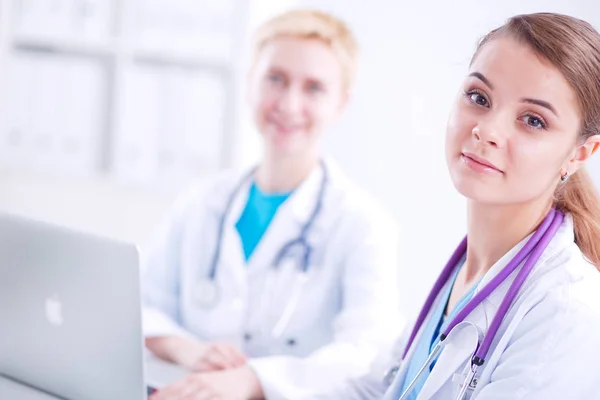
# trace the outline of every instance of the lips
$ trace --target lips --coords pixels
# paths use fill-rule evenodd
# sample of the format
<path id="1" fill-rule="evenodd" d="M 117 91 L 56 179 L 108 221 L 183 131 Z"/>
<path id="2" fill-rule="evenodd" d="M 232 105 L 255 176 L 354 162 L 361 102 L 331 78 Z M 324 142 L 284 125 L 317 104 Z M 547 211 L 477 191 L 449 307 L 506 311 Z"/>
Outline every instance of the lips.
<path id="1" fill-rule="evenodd" d="M 501 170 L 492 163 L 487 160 L 472 153 L 464 152 L 460 155 L 464 158 L 464 160 L 469 166 L 478 170 L 482 170 L 488 172 L 494 171 L 500 173 L 504 172 Z"/>
<path id="2" fill-rule="evenodd" d="M 284 133 L 292 133 L 299 130 L 303 129 L 303 125 L 301 124 L 296 124 L 282 123 L 272 119 L 269 119 L 268 122 L 274 126 L 279 132 Z"/>

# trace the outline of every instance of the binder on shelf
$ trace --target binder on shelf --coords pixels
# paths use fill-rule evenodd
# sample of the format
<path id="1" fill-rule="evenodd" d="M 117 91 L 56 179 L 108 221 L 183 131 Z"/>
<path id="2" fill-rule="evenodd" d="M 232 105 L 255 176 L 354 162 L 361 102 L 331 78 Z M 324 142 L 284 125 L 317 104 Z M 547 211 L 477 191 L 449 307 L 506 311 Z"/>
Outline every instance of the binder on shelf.
<path id="1" fill-rule="evenodd" d="M 105 119 L 106 101 L 106 86 L 107 72 L 104 65 L 94 60 L 73 58 L 62 61 L 60 69 L 60 79 L 64 93 L 64 99 L 63 106 L 59 113 L 61 130 L 56 136 L 57 155 L 60 159 L 63 170 L 70 174 L 82 174 L 86 175 L 98 172 L 102 155 L 104 134 L 107 128 Z"/>
<path id="2" fill-rule="evenodd" d="M 93 174 L 97 172 L 105 102 L 104 91 L 106 75 L 102 64 L 93 60 L 59 57 L 50 54 L 36 53 L 17 53 L 10 64 L 9 95 L 12 99 L 6 112 L 6 123 L 3 127 L 2 148 L 7 160 L 16 166 L 25 167 L 46 172 L 52 171 L 72 175 L 84 175 Z"/>
<path id="3" fill-rule="evenodd" d="M 30 38 L 37 38 L 44 43 L 51 39 L 68 42 L 79 42 L 88 40 L 95 44 L 108 41 L 111 16 L 111 0 L 13 0 L 13 15 L 16 36 Z"/>
<path id="4" fill-rule="evenodd" d="M 133 65 L 126 69 L 122 87 L 119 92 L 118 109 L 113 149 L 114 161 L 113 169 L 117 176 L 125 180 L 148 184 L 152 182 L 156 168 L 156 156 L 161 110 L 159 80 L 160 67 L 152 67 Z"/>

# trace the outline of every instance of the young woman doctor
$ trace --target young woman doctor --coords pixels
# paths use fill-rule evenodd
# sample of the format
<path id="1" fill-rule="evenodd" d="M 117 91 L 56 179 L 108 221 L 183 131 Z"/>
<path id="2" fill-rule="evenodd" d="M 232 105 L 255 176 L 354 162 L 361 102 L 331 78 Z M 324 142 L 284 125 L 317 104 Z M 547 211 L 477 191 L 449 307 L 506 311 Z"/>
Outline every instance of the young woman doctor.
<path id="1" fill-rule="evenodd" d="M 227 172 L 182 205 L 161 245 L 150 255 L 144 282 L 144 320 L 147 347 L 158 356 L 196 372 L 157 393 L 152 399 L 290 399 L 329 387 L 333 383 L 361 374 L 379 351 L 392 343 L 399 329 L 397 321 L 396 231 L 389 218 L 372 199 L 351 183 L 331 162 L 324 162 L 319 155 L 320 136 L 344 109 L 353 80 L 357 48 L 350 31 L 340 20 L 317 11 L 293 11 L 268 21 L 257 32 L 254 60 L 249 76 L 249 100 L 257 127 L 264 139 L 264 156 L 257 168 L 240 174 Z"/>
<path id="2" fill-rule="evenodd" d="M 598 363 L 600 359 L 600 233 L 600 202 L 583 166 L 600 144 L 600 35 L 587 23 L 568 16 L 544 13 L 516 16 L 484 38 L 475 54 L 448 122 L 446 142 L 447 165 L 456 189 L 468 199 L 468 235 L 448 263 L 415 324 L 409 326 L 388 363 L 376 363 L 372 373 L 321 399 L 414 399 L 541 400 L 556 399 L 583 400 L 600 399 Z"/>

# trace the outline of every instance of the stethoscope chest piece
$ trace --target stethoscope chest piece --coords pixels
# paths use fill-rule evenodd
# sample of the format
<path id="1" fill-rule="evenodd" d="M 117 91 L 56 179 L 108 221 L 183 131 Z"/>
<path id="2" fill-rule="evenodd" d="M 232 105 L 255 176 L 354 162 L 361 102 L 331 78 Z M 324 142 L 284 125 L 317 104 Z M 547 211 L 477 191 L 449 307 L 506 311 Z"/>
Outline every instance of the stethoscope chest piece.
<path id="1" fill-rule="evenodd" d="M 217 283 L 213 280 L 207 279 L 201 279 L 197 284 L 194 289 L 193 295 L 196 301 L 196 304 L 201 308 L 206 309 L 210 309 L 215 307 L 219 300 L 219 291 Z"/>

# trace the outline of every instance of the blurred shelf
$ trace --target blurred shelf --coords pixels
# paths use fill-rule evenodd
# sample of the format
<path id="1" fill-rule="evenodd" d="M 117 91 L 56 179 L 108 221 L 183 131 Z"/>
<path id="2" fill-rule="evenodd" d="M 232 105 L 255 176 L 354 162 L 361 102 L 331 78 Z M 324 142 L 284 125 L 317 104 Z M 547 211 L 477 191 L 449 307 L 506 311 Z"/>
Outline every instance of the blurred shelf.
<path id="1" fill-rule="evenodd" d="M 226 73 L 231 70 L 231 58 L 226 54 L 222 53 L 172 49 L 147 46 L 126 47 L 118 48 L 115 41 L 106 43 L 47 37 L 41 37 L 34 35 L 24 35 L 20 34 L 13 37 L 12 43 L 15 49 L 28 51 L 35 51 L 103 58 L 124 56 L 126 61 L 131 61 L 179 66 L 185 67 L 211 69 Z"/>
<path id="2" fill-rule="evenodd" d="M 69 39 L 46 37 L 42 37 L 35 35 L 30 35 L 18 34 L 13 37 L 12 43 L 15 48 L 23 50 L 29 50 L 68 54 L 89 56 L 96 57 L 107 57 L 114 56 L 117 51 L 114 41 L 104 43 L 85 40 Z"/>
<path id="3" fill-rule="evenodd" d="M 211 173 L 229 163 L 228 153 L 234 133 L 239 89 L 242 81 L 241 44 L 247 41 L 246 27 L 250 14 L 250 1 L 210 2 L 204 5 L 194 0 L 100 0 L 69 8 L 70 2 L 0 0 L 0 31 L 0 58 L 8 58 L 17 78 L 11 77 L 2 90 L 14 105 L 16 118 L 0 122 L 0 138 L 12 135 L 11 129 L 33 135 L 41 144 L 18 141 L 14 145 L 0 144 L 0 157 L 18 169 L 51 171 L 60 176 L 93 178 L 97 172 L 124 179 L 127 185 L 138 185 L 170 193 L 198 173 Z M 67 162 L 50 160 L 50 153 L 37 149 L 59 141 L 47 139 L 64 131 L 63 126 L 78 132 L 90 132 L 94 160 L 81 167 L 82 145 L 63 157 Z M 186 161 L 192 150 L 179 144 L 191 135 L 162 135 L 159 142 L 152 144 L 154 127 L 164 123 L 177 132 L 186 132 L 186 125 L 193 125 L 193 132 L 209 132 L 205 151 L 197 161 L 201 166 Z M 118 170 L 117 165 L 123 132 L 138 132 L 137 145 L 152 148 L 141 167 L 132 162 Z M 102 81 L 88 89 L 77 81 L 78 72 L 84 81 L 94 74 L 90 70 L 100 70 Z M 93 128 L 75 129 L 76 124 L 84 125 L 87 115 L 79 110 L 94 110 Z M 172 151 L 177 162 L 167 163 L 160 161 L 166 151 Z M 65 107 L 65 97 L 81 99 Z M 125 131 L 119 129 L 123 122 L 131 120 L 130 127 Z M 129 79 L 132 73 L 137 74 L 142 83 Z M 169 103 L 157 101 L 171 93 Z M 133 106 L 126 107 L 130 91 Z M 145 179 L 127 179 L 138 175 L 143 175 Z M 89 97 L 81 92 L 94 89 Z M 40 96 L 47 91 L 57 95 Z M 219 95 L 212 95 L 216 85 Z"/>
<path id="4" fill-rule="evenodd" d="M 132 50 L 130 53 L 135 61 L 149 63 L 172 65 L 195 68 L 205 68 L 218 70 L 224 72 L 228 72 L 231 68 L 231 62 L 229 57 L 223 54 L 208 54 L 197 51 L 185 51 L 169 49 L 153 48 L 148 47 L 146 48 L 139 47 Z"/>

